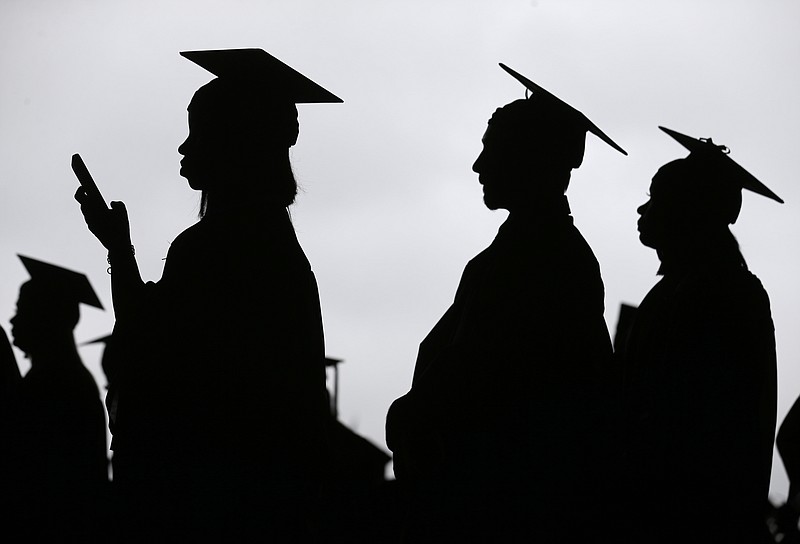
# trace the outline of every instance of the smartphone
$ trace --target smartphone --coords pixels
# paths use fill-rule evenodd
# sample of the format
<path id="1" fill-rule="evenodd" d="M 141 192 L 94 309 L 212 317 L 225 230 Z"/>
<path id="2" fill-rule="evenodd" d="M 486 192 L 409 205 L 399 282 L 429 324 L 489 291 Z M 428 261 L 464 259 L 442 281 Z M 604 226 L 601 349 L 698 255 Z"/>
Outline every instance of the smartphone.
<path id="1" fill-rule="evenodd" d="M 90 200 L 99 206 L 101 205 L 108 210 L 108 207 L 97 186 L 80 155 L 76 153 L 72 156 L 71 165 L 74 172 L 80 184 L 86 192 Z"/>

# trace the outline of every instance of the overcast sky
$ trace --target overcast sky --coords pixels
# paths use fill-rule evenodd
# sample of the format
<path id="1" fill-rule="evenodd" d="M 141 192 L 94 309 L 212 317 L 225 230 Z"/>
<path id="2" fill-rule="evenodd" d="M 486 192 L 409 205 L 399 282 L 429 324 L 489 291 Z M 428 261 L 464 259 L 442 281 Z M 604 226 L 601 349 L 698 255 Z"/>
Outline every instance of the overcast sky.
<path id="1" fill-rule="evenodd" d="M 303 191 L 292 210 L 296 231 L 319 279 L 328 355 L 345 359 L 340 376 L 340 410 L 343 421 L 381 445 L 388 405 L 409 388 L 418 344 L 450 304 L 465 262 L 490 243 L 506 213 L 486 211 L 472 166 L 487 119 L 495 108 L 523 96 L 523 88 L 496 65 L 502 61 L 580 109 L 631 154 L 626 158 L 590 135 L 583 166 L 574 173 L 568 194 L 577 223 L 599 259 L 606 287 L 606 321 L 613 331 L 620 302 L 637 304 L 656 281 L 657 256 L 638 242 L 635 209 L 645 200 L 650 178 L 660 165 L 687 153 L 657 128 L 657 124 L 727 145 L 736 160 L 787 201 L 783 205 L 745 193 L 742 214 L 734 229 L 752 271 L 761 278 L 772 299 L 779 358 L 779 420 L 800 393 L 800 221 L 796 147 L 800 140 L 800 2 L 789 0 L 593 0 L 311 1 L 1 0 L 0 5 L 0 274 L 0 323 L 7 331 L 20 283 L 28 279 L 17 253 L 86 272 L 109 310 L 111 302 L 104 250 L 86 229 L 73 196 L 76 184 L 68 163 L 72 154 L 80 151 L 107 199 L 126 201 L 131 218 L 133 239 L 144 278 L 158 280 L 171 239 L 196 220 L 198 197 L 178 174 L 178 146 L 186 136 L 186 108 L 192 93 L 211 76 L 177 54 L 182 50 L 246 47 L 262 47 L 344 99 L 344 105 L 300 105 L 300 139 L 292 151 L 293 164 Z M 109 333 L 114 315 L 84 307 L 76 338 L 81 342 Z M 773 497 L 785 497 L 786 477 L 778 460 L 773 469 Z M 102 385 L 97 345 L 80 351 Z"/>

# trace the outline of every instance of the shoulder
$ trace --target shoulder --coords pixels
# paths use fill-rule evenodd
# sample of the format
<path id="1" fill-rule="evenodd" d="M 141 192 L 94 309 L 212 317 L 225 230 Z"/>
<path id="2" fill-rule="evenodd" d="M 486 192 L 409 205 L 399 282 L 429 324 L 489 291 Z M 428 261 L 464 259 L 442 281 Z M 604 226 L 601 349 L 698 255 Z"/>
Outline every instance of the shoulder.
<path id="1" fill-rule="evenodd" d="M 182 231 L 171 243 L 168 255 L 202 245 L 209 235 L 209 230 L 206 224 L 201 220 Z"/>
<path id="2" fill-rule="evenodd" d="M 672 306 L 677 310 L 690 310 L 691 319 L 698 323 L 738 323 L 743 325 L 758 322 L 771 323 L 771 313 L 769 297 L 761 282 L 754 274 L 743 268 L 713 271 L 702 271 L 690 274 L 678 283 L 672 294 Z M 689 316 L 683 311 L 683 320 Z"/>
<path id="3" fill-rule="evenodd" d="M 747 269 L 730 267 L 730 268 L 710 270 L 700 270 L 689 273 L 677 284 L 676 294 L 680 296 L 704 299 L 737 300 L 768 301 L 767 293 L 758 277 Z"/>
<path id="4" fill-rule="evenodd" d="M 569 260 L 591 269 L 596 270 L 599 274 L 599 264 L 593 251 L 581 232 L 574 226 L 574 225 L 570 225 L 561 231 L 558 245 L 560 253 L 564 255 L 564 259 Z"/>

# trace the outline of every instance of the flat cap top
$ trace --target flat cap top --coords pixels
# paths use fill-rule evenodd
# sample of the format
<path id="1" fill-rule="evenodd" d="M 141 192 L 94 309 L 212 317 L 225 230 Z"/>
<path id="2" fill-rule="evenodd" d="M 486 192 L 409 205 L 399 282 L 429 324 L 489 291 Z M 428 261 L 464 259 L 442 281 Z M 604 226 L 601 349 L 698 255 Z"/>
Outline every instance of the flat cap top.
<path id="1" fill-rule="evenodd" d="M 247 48 L 243 49 L 233 49 L 186 51 L 179 53 L 184 57 L 210 72 L 221 79 L 245 86 L 255 86 L 264 88 L 266 96 L 295 103 L 343 103 L 341 99 L 265 51 L 257 48 Z"/>
<path id="2" fill-rule="evenodd" d="M 695 138 L 659 125 L 660 129 L 690 151 L 690 156 L 703 160 L 712 166 L 714 170 L 719 172 L 720 179 L 733 184 L 739 188 L 746 189 L 781 203 L 785 203 L 782 199 L 736 162 L 730 158 L 728 148 L 716 144 L 709 138 Z"/>
<path id="3" fill-rule="evenodd" d="M 530 91 L 532 96 L 538 99 L 549 102 L 556 108 L 562 108 L 565 113 L 564 118 L 569 118 L 569 122 L 574 123 L 577 121 L 578 126 L 581 130 L 590 132 L 598 137 L 607 144 L 621 153 L 627 156 L 627 152 L 617 144 L 582 113 L 529 79 L 510 68 L 503 63 L 499 63 L 500 67 L 522 84 Z"/>
<path id="4" fill-rule="evenodd" d="M 67 299 L 74 299 L 75 303 L 83 303 L 100 309 L 104 309 L 96 293 L 92 287 L 86 275 L 25 256 L 18 255 L 31 277 L 31 282 L 43 285 Z"/>

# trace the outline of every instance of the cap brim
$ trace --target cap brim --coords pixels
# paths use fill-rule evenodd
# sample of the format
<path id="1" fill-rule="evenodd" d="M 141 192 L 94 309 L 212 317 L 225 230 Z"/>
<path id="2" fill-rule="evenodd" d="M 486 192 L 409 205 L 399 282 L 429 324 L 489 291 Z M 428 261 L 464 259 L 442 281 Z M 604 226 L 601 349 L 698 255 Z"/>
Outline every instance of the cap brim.
<path id="1" fill-rule="evenodd" d="M 732 179 L 742 188 L 771 199 L 780 203 L 785 203 L 781 198 L 740 165 L 733 160 L 716 145 L 709 140 L 703 140 L 686 135 L 660 125 L 658 128 L 667 134 L 692 153 L 701 154 L 710 154 L 719 158 L 724 163 L 722 168 L 728 170 Z"/>
<path id="2" fill-rule="evenodd" d="M 183 56 L 221 79 L 240 81 L 248 85 L 261 85 L 272 93 L 296 104 L 305 103 L 342 103 L 343 100 L 313 81 L 263 50 L 257 48 L 233 49 L 188 51 L 179 52 Z"/>
<path id="3" fill-rule="evenodd" d="M 343 362 L 343 360 L 341 359 L 332 358 L 328 357 L 325 357 L 325 366 L 327 367 L 334 366 L 334 367 Z"/>
<path id="4" fill-rule="evenodd" d="M 86 275 L 35 259 L 21 255 L 17 255 L 30 275 L 32 281 L 46 283 L 66 296 L 74 298 L 76 302 L 83 303 L 100 309 L 104 309 L 96 293 L 92 287 Z"/>
<path id="5" fill-rule="evenodd" d="M 97 344 L 107 344 L 112 338 L 114 334 L 109 334 L 94 339 L 83 342 L 81 345 L 82 346 Z"/>
<path id="6" fill-rule="evenodd" d="M 550 99 L 555 101 L 564 107 L 568 108 L 581 118 L 582 121 L 585 125 L 585 129 L 599 138 L 613 148 L 627 156 L 627 152 L 617 144 L 609 137 L 596 125 L 591 121 L 581 112 L 568 104 L 529 79 L 510 68 L 502 63 L 499 63 L 499 66 L 526 87 L 532 93 L 543 95 Z"/>

